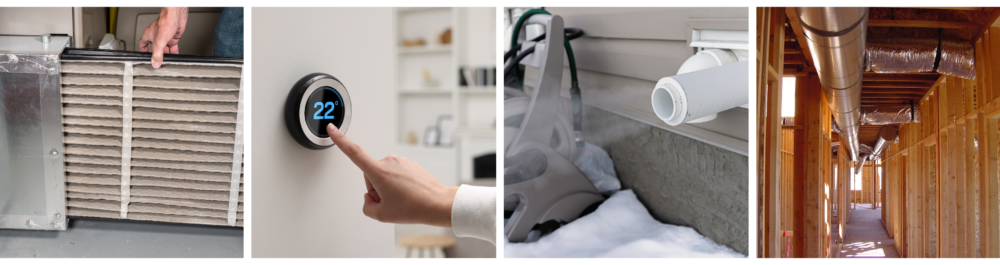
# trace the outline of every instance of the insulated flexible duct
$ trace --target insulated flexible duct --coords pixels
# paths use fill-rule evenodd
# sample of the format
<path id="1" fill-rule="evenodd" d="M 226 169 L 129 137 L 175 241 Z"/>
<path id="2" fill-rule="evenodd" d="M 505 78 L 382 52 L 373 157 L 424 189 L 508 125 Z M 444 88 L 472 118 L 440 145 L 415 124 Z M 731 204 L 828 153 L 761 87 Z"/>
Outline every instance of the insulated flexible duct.
<path id="1" fill-rule="evenodd" d="M 965 42 L 952 41 L 948 40 L 943 40 L 940 45 L 941 54 L 939 63 L 936 72 L 943 74 L 968 79 L 975 79 L 976 74 L 975 67 L 975 50 L 972 44 Z"/>
<path id="2" fill-rule="evenodd" d="M 880 106 L 878 107 L 862 107 L 861 121 L 862 125 L 880 125 L 899 124 L 913 122 L 920 122 L 920 112 L 919 108 L 907 106 L 893 108 L 888 106 Z"/>
<path id="3" fill-rule="evenodd" d="M 858 133 L 860 122 L 860 97 L 862 74 L 864 68 L 865 46 L 865 38 L 867 27 L 868 8 L 846 7 L 807 7 L 795 9 L 812 55 L 822 87 L 834 116 L 834 120 L 841 130 L 841 138 L 848 150 L 852 161 L 858 161 Z"/>
<path id="4" fill-rule="evenodd" d="M 865 69 L 878 73 L 909 73 L 934 72 L 966 79 L 975 79 L 975 55 L 974 47 L 970 43 L 953 40 L 948 40 L 921 38 L 869 38 L 866 43 L 867 64 Z"/>
<path id="5" fill-rule="evenodd" d="M 916 38 L 871 38 L 866 41 L 867 65 L 866 69 L 878 73 L 900 73 L 933 72 L 938 49 L 938 39 Z"/>

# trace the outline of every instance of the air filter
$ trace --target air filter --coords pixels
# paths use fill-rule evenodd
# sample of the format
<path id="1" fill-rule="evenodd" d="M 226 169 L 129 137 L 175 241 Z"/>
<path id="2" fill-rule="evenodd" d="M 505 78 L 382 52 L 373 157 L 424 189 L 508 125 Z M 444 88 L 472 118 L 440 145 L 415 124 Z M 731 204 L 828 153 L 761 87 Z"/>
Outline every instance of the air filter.
<path id="1" fill-rule="evenodd" d="M 243 226 L 243 142 L 242 61 L 228 58 L 179 56 L 167 57 L 159 70 L 151 67 L 148 54 L 67 49 L 61 56 L 61 94 L 62 98 L 67 208 L 68 216 L 109 218 L 211 225 Z"/>

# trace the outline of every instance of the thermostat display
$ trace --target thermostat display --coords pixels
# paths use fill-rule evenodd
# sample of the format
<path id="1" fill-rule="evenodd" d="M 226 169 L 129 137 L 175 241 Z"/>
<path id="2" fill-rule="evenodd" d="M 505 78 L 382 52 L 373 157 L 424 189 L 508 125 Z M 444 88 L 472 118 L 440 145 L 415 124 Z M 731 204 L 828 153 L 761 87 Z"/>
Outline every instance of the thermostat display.
<path id="1" fill-rule="evenodd" d="M 317 150 L 325 149 L 334 145 L 325 128 L 331 123 L 346 134 L 351 118 L 351 102 L 349 94 L 343 84 L 332 76 L 320 73 L 314 73 L 301 78 L 291 89 L 285 104 L 285 119 L 289 132 L 296 141 L 307 148 Z"/>
<path id="2" fill-rule="evenodd" d="M 314 91 L 307 101 L 307 106 L 305 116 L 306 127 L 310 129 L 312 133 L 319 137 L 329 137 L 326 130 L 327 125 L 331 123 L 340 128 L 342 124 L 344 116 L 344 104 L 339 92 L 328 85 Z"/>

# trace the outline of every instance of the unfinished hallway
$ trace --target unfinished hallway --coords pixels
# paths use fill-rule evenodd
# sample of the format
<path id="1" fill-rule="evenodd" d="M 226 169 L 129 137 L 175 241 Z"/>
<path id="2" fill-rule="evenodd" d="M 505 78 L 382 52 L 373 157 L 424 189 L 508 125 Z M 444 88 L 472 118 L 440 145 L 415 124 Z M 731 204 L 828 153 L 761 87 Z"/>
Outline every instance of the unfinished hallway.
<path id="1" fill-rule="evenodd" d="M 757 257 L 776 258 L 894 257 L 915 258 L 1000 257 L 1000 20 L 1000 7 L 867 8 L 863 7 L 758 7 L 757 12 L 757 217 Z"/>
<path id="2" fill-rule="evenodd" d="M 850 210 L 850 218 L 845 228 L 845 234 L 842 246 L 838 258 L 897 258 L 899 255 L 895 248 L 894 240 L 890 238 L 881 220 L 881 209 L 872 209 L 870 204 L 857 204 L 854 210 Z"/>

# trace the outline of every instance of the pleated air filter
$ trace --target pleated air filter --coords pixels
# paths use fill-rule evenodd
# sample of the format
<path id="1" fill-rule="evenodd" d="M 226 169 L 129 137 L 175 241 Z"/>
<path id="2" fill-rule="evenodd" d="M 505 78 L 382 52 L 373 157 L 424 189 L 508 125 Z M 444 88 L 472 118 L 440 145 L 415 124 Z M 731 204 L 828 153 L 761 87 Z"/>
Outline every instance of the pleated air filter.
<path id="1" fill-rule="evenodd" d="M 230 60 L 215 62 L 210 58 L 191 60 L 166 60 L 160 69 L 153 69 L 147 57 L 143 60 L 121 55 L 136 55 L 119 52 L 111 55 L 91 56 L 62 56 L 61 77 L 67 208 L 67 216 L 110 218 L 241 227 L 243 223 L 243 184 L 242 95 L 241 91 L 242 63 Z"/>

